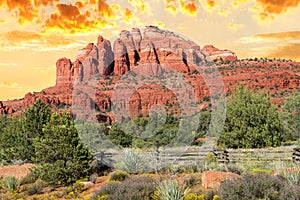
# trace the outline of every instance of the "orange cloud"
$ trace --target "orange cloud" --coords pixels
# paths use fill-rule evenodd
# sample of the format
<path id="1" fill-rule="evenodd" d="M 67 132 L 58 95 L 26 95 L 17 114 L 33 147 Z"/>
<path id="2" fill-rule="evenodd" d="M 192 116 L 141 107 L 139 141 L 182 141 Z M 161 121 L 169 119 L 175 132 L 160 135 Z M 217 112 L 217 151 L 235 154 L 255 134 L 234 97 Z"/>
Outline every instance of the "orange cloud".
<path id="1" fill-rule="evenodd" d="M 171 5 L 167 5 L 165 8 L 165 12 L 166 11 L 174 15 L 176 15 L 177 11 L 177 9 L 172 3 Z"/>
<path id="2" fill-rule="evenodd" d="M 160 27 L 164 27 L 165 25 L 165 23 L 161 21 L 157 21 L 159 22 L 156 22 L 156 25 Z"/>
<path id="3" fill-rule="evenodd" d="M 270 58 L 283 58 L 295 60 L 300 61 L 300 43 L 291 43 L 281 46 L 278 47 L 271 51 L 271 53 L 267 56 Z"/>
<path id="4" fill-rule="evenodd" d="M 72 39 L 67 38 L 61 35 L 51 34 L 43 34 L 32 32 L 14 30 L 1 35 L 0 36 L 1 41 L 0 44 L 1 48 L 3 48 L 9 50 L 18 49 L 35 48 L 39 51 L 41 47 L 45 48 L 46 47 L 51 48 L 62 47 L 70 45 L 79 45 L 77 41 Z M 7 49 L 7 48 L 11 48 L 12 49 Z"/>
<path id="5" fill-rule="evenodd" d="M 285 39 L 300 39 L 300 31 L 291 31 L 289 32 L 281 32 L 275 33 L 259 34 L 255 35 L 254 37 L 258 38 L 269 39 L 276 39 L 280 40 Z"/>
<path id="6" fill-rule="evenodd" d="M 218 3 L 214 0 L 206 0 L 205 2 L 205 6 L 207 10 L 211 11 L 216 8 L 214 7 L 217 7 L 218 5 Z"/>
<path id="7" fill-rule="evenodd" d="M 98 11 L 100 15 L 100 17 L 105 17 L 111 19 L 115 17 L 114 12 L 114 11 L 118 9 L 118 6 L 114 5 L 110 6 L 106 1 L 107 0 L 98 0 Z"/>
<path id="8" fill-rule="evenodd" d="M 22 24 L 35 21 L 36 22 L 40 22 L 39 15 L 40 6 L 54 5 L 59 0 L 30 0 L 32 1 L 26 0 L 7 0 L 5 1 L 1 1 L 0 3 L 0 7 L 4 7 L 5 8 L 16 16 L 19 23 Z"/>
<path id="9" fill-rule="evenodd" d="M 236 31 L 244 27 L 244 25 L 242 24 L 238 24 L 230 23 L 228 26 L 229 29 Z"/>
<path id="10" fill-rule="evenodd" d="M 273 20 L 274 19 L 274 15 L 277 15 L 285 13 L 290 9 L 292 8 L 296 8 L 300 3 L 300 0 L 256 0 L 257 5 L 254 6 L 252 10 L 255 12 L 258 12 L 257 17 L 259 21 Z"/>
<path id="11" fill-rule="evenodd" d="M 125 18 L 125 22 L 130 22 L 132 20 L 133 16 L 133 15 L 132 11 L 127 8 L 125 8 L 124 13 L 123 13 Z"/>
<path id="12" fill-rule="evenodd" d="M 150 7 L 149 4 L 145 3 L 144 0 L 128 0 L 128 1 L 135 9 L 141 11 L 139 12 L 144 13 L 146 11 L 150 11 Z"/>
<path id="13" fill-rule="evenodd" d="M 218 14 L 222 16 L 226 16 L 230 14 L 230 11 L 226 10 L 220 10 L 219 9 Z"/>
<path id="14" fill-rule="evenodd" d="M 45 21 L 45 25 L 44 26 L 46 30 L 51 30 L 55 29 L 62 30 L 69 33 L 86 32 L 97 29 L 101 26 L 105 26 L 106 22 L 103 20 L 93 19 L 89 19 L 91 15 L 90 11 L 86 11 L 83 13 L 80 12 L 78 7 L 75 6 L 71 4 L 57 4 L 56 7 L 57 7 L 57 11 L 51 14 L 49 18 Z"/>
<path id="15" fill-rule="evenodd" d="M 238 7 L 240 4 L 245 3 L 249 0 L 236 0 L 231 2 L 231 6 L 236 7 Z"/>
<path id="16" fill-rule="evenodd" d="M 9 81 L 10 82 L 0 82 L 0 88 L 4 88 L 17 89 L 21 89 L 22 88 L 18 83 Z"/>
<path id="17" fill-rule="evenodd" d="M 194 1 L 190 1 L 186 2 L 184 0 L 180 0 L 179 4 L 180 6 L 181 12 L 188 15 L 193 16 L 195 16 L 197 14 L 198 8 Z"/>

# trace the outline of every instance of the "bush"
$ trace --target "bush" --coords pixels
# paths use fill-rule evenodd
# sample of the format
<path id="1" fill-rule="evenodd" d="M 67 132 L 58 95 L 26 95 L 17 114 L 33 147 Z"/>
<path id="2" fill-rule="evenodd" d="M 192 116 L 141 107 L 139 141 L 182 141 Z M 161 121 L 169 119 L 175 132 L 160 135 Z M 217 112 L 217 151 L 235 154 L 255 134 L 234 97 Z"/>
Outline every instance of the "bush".
<path id="1" fill-rule="evenodd" d="M 171 180 L 168 180 L 158 183 L 157 187 L 157 191 L 156 196 L 161 200 L 182 200 L 184 199 L 184 195 L 185 191 L 184 188 L 179 185 L 176 181 Z"/>
<path id="2" fill-rule="evenodd" d="M 105 196 L 107 197 L 106 200 L 146 200 L 151 199 L 154 193 L 155 189 L 155 181 L 153 178 L 147 177 L 143 176 L 145 177 L 134 177 L 126 179 L 125 181 L 121 183 L 117 182 L 110 182 L 92 197 L 92 200 L 96 200 L 98 198 Z"/>
<path id="3" fill-rule="evenodd" d="M 204 195 L 203 194 L 199 195 L 192 193 L 190 193 L 186 195 L 184 199 L 185 200 L 204 200 Z"/>
<path id="4" fill-rule="evenodd" d="M 284 180 L 278 177 L 274 177 L 269 175 L 265 173 L 257 173 L 255 174 L 247 174 L 243 176 L 239 179 L 226 180 L 223 182 L 221 184 L 218 192 L 221 199 L 232 200 L 240 200 L 238 199 L 249 200 L 263 199 L 274 200 L 295 200 L 300 198 L 300 187 L 295 187 L 289 186 Z"/>
<path id="5" fill-rule="evenodd" d="M 123 160 L 120 164 L 120 168 L 125 171 L 129 173 L 140 173 L 145 169 L 145 165 L 143 160 L 139 157 L 138 153 L 132 151 L 126 150 L 125 150 L 123 155 Z"/>
<path id="6" fill-rule="evenodd" d="M 110 181 L 122 181 L 128 178 L 129 176 L 129 174 L 127 172 L 119 170 L 118 170 L 114 172 L 110 175 L 109 180 Z"/>
<path id="7" fill-rule="evenodd" d="M 44 181 L 40 180 L 37 180 L 32 186 L 27 189 L 27 193 L 28 195 L 41 194 L 43 189 L 46 185 Z"/>
<path id="8" fill-rule="evenodd" d="M 18 186 L 17 179 L 13 176 L 8 176 L 4 178 L 3 177 L 2 184 L 3 188 L 10 192 L 14 191 Z"/>

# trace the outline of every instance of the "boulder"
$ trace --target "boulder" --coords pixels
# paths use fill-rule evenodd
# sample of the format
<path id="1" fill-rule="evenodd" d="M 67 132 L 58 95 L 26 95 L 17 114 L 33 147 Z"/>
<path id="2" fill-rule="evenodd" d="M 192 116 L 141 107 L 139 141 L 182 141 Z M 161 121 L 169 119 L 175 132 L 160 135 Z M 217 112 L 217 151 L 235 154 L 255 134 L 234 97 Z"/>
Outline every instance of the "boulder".
<path id="1" fill-rule="evenodd" d="M 202 187 L 204 187 L 206 189 L 210 188 L 211 189 L 217 189 L 220 185 L 221 182 L 227 179 L 231 179 L 240 178 L 240 175 L 229 172 L 210 171 L 209 171 L 206 171 L 202 172 Z"/>

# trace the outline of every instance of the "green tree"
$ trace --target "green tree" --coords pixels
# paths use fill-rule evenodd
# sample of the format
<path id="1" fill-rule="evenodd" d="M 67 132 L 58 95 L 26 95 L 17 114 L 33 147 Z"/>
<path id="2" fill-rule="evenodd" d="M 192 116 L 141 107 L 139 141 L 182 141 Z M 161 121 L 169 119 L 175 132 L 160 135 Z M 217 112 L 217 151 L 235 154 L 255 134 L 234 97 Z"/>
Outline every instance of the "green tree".
<path id="1" fill-rule="evenodd" d="M 13 118 L 9 124 L 3 130 L 3 131 L 0 135 L 0 148 L 2 151 L 1 156 L 1 160 L 3 160 L 9 163 L 14 159 L 26 161 L 30 161 L 33 153 L 32 150 L 33 150 L 31 144 L 29 140 L 24 133 L 23 127 L 22 126 L 22 122 L 25 118 L 23 116 L 20 116 Z"/>
<path id="2" fill-rule="evenodd" d="M 40 137 L 43 132 L 42 130 L 45 124 L 48 122 L 51 115 L 51 110 L 50 106 L 38 99 L 34 104 L 25 111 L 21 116 L 13 118 L 9 124 L 4 128 L 2 133 L 0 136 L 0 146 L 4 154 L 3 159 L 9 162 L 14 159 L 27 161 L 30 162 L 34 160 L 35 152 L 33 145 L 33 141 L 36 137 Z"/>
<path id="3" fill-rule="evenodd" d="M 116 145 L 118 145 L 124 147 L 130 147 L 132 143 L 132 136 L 127 134 L 121 130 L 118 123 L 114 123 L 111 128 L 109 132 L 108 139 L 113 143 Z"/>
<path id="4" fill-rule="evenodd" d="M 287 97 L 284 102 L 282 109 L 281 115 L 280 115 L 282 120 L 284 124 L 285 132 L 284 139 L 287 140 L 298 140 L 300 139 L 299 135 L 300 131 L 300 92 L 296 92 Z"/>
<path id="5" fill-rule="evenodd" d="M 36 161 L 42 164 L 35 171 L 40 178 L 50 184 L 55 184 L 58 182 L 65 184 L 69 184 L 74 182 L 79 179 L 85 177 L 89 174 L 90 170 L 90 164 L 92 160 L 92 156 L 88 150 L 84 147 L 80 141 L 79 137 L 72 118 L 69 113 L 61 113 L 63 114 L 54 113 L 51 117 L 49 122 L 45 126 L 43 130 L 43 136 L 35 138 L 34 142 Z"/>
<path id="6" fill-rule="evenodd" d="M 45 124 L 49 121 L 51 114 L 51 108 L 50 106 L 39 99 L 35 102 L 35 103 L 26 110 L 23 115 L 24 116 L 23 125 L 24 132 L 26 132 L 27 137 L 30 138 L 34 138 L 38 137 L 42 134 L 42 130 Z"/>
<path id="7" fill-rule="evenodd" d="M 226 118 L 223 129 L 218 140 L 218 144 L 230 148 L 259 148 L 271 146 L 279 146 L 283 140 L 283 124 L 282 126 L 276 107 L 271 102 L 269 96 L 261 92 L 251 90 L 244 86 L 239 86 L 236 90 L 234 95 L 232 95 L 227 104 Z"/>
<path id="8" fill-rule="evenodd" d="M 8 122 L 7 116 L 6 115 L 2 115 L 1 117 L 0 115 L 0 134 L 1 134 L 3 129 L 7 126 Z"/>

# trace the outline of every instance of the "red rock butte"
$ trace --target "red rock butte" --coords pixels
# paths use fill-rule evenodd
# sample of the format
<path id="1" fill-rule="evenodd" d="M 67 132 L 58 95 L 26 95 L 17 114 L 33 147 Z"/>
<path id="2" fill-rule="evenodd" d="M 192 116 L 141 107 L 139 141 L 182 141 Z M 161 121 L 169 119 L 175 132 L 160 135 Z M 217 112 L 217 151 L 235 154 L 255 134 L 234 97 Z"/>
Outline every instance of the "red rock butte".
<path id="1" fill-rule="evenodd" d="M 154 26 L 147 26 L 142 31 L 138 28 L 134 28 L 130 31 L 122 30 L 112 46 L 110 41 L 99 35 L 97 39 L 97 44 L 90 43 L 84 48 L 78 51 L 74 62 L 64 57 L 59 59 L 56 63 L 56 84 L 39 92 L 26 94 L 23 99 L 10 101 L 0 102 L 0 114 L 7 114 L 11 116 L 16 116 L 23 112 L 25 108 L 29 106 L 38 99 L 51 104 L 54 110 L 60 110 L 64 109 L 71 112 L 71 104 L 81 105 L 85 107 L 96 108 L 96 114 L 99 122 L 110 122 L 115 120 L 111 112 L 111 100 L 113 91 L 120 78 L 129 72 L 135 70 L 146 77 L 158 75 L 164 71 L 163 65 L 181 74 L 189 82 L 198 101 L 200 109 L 209 105 L 209 96 L 216 95 L 216 91 L 209 90 L 203 77 L 203 73 L 220 77 L 224 85 L 224 92 L 228 93 L 240 83 L 269 93 L 276 104 L 282 103 L 284 97 L 290 93 L 298 90 L 300 77 L 300 63 L 283 59 L 247 59 L 239 60 L 233 51 L 227 50 L 220 50 L 212 45 L 207 45 L 202 48 L 194 42 L 183 38 L 177 34 Z M 169 113 L 180 114 L 181 110 L 178 106 L 178 100 L 173 91 L 161 85 L 146 85 L 138 88 L 132 95 L 129 104 L 131 117 L 146 116 L 153 105 L 159 104 L 168 108 Z M 96 77 L 95 93 L 93 98 L 86 94 L 74 98 L 73 94 L 74 84 L 86 84 Z"/>

